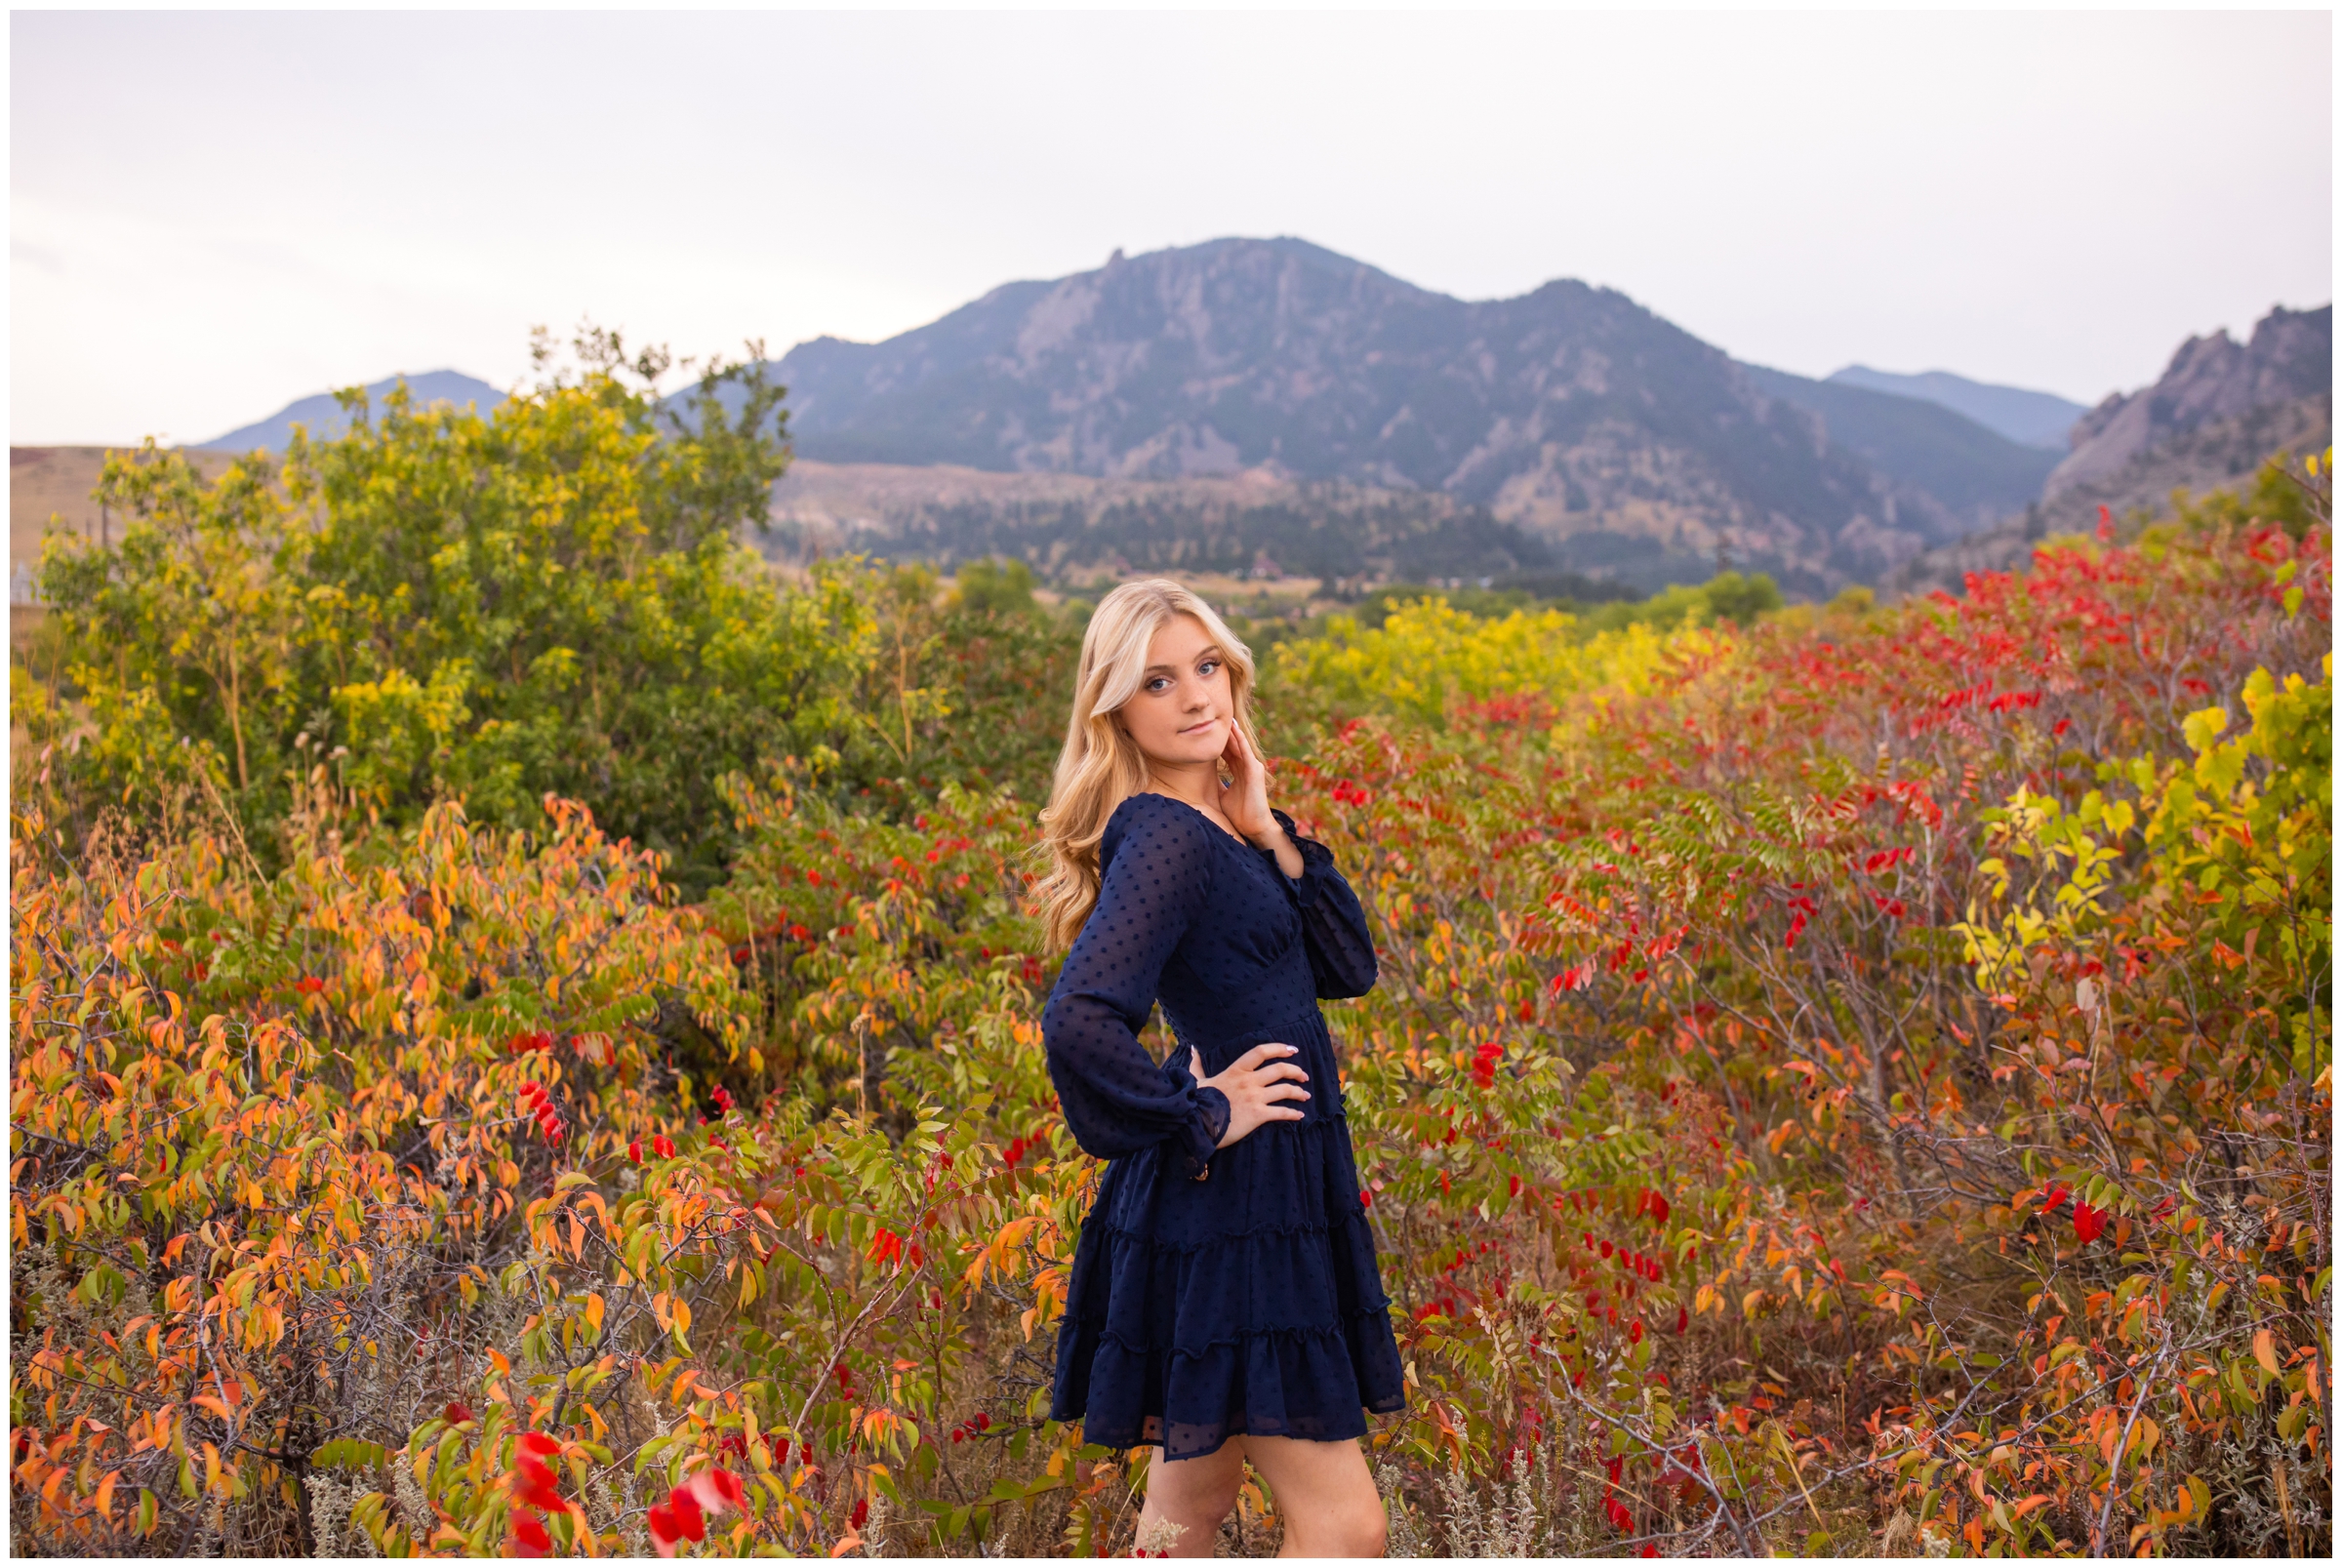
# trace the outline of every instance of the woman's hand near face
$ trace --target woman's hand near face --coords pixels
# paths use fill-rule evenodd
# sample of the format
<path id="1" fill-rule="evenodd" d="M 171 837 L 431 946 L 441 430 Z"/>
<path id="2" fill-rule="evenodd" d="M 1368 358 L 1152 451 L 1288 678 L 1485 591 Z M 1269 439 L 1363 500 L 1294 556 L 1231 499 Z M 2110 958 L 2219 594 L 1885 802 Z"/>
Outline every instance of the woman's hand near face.
<path id="1" fill-rule="evenodd" d="M 1281 830 L 1271 813 L 1267 789 L 1267 770 L 1239 728 L 1232 726 L 1222 758 L 1230 773 L 1230 782 L 1224 785 L 1221 800 L 1222 813 L 1240 834 L 1260 845 L 1269 835 L 1281 835 Z"/>
<path id="2" fill-rule="evenodd" d="M 1285 1102 L 1309 1100 L 1310 1095 L 1303 1087 L 1308 1075 L 1297 1064 L 1284 1060 L 1299 1053 L 1295 1046 L 1272 1042 L 1255 1046 L 1216 1077 L 1205 1078 L 1199 1054 L 1191 1049 L 1191 1069 L 1199 1084 L 1220 1091 L 1232 1106 L 1228 1128 L 1216 1146 L 1227 1148 L 1270 1121 L 1300 1121 L 1304 1110 Z"/>
<path id="3" fill-rule="evenodd" d="M 1267 788 L 1267 768 L 1241 731 L 1231 726 L 1231 738 L 1222 757 L 1232 776 L 1221 794 L 1221 812 L 1241 835 L 1258 847 L 1274 853 L 1285 875 L 1298 879 L 1305 869 L 1299 852 L 1271 811 Z"/>

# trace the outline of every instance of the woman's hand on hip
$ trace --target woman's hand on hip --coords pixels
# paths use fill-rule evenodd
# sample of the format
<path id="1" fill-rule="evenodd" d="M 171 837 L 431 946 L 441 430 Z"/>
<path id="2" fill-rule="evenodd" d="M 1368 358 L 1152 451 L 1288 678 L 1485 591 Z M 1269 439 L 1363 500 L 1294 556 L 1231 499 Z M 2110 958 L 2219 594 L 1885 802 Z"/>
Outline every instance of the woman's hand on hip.
<path id="1" fill-rule="evenodd" d="M 1298 1047 L 1272 1042 L 1253 1047 L 1221 1073 L 1206 1079 L 1199 1054 L 1191 1049 L 1191 1068 L 1200 1085 L 1220 1091 L 1232 1106 L 1229 1124 L 1217 1146 L 1225 1149 L 1268 1122 L 1302 1120 L 1305 1111 L 1288 1102 L 1309 1100 L 1306 1071 L 1287 1059 L 1298 1054 Z"/>

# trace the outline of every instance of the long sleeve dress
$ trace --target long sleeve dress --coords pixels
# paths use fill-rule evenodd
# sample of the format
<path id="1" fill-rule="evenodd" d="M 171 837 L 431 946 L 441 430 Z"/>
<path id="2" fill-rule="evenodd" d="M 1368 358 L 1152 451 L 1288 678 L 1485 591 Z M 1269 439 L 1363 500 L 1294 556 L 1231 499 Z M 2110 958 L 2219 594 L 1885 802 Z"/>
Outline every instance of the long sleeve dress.
<path id="1" fill-rule="evenodd" d="M 1161 1443 L 1167 1460 L 1208 1455 L 1233 1434 L 1337 1440 L 1364 1435 L 1365 1415 L 1404 1408 L 1403 1380 L 1344 1111 L 1334 1050 L 1317 999 L 1362 995 L 1376 981 L 1377 963 L 1361 906 L 1325 849 L 1276 815 L 1304 858 L 1304 876 L 1289 880 L 1274 860 L 1178 799 L 1146 792 L 1122 802 L 1101 840 L 1102 887 L 1096 907 L 1072 946 L 1042 1017 L 1047 1064 L 1070 1128 L 1084 1150 L 1110 1161 L 1076 1249 L 1058 1344 L 1053 1416 L 1084 1420 L 1086 1440 L 1115 1447 Z M 1188 1060 L 1193 1046 L 1211 1076 L 1262 1042 L 1293 1044 L 1310 1092 L 1301 1121 L 1272 1121 L 1216 1153 L 1231 1113 L 1226 1097 L 1197 1083 Z M 1164 1066 L 1155 1066 L 1136 1037 L 1158 1000 L 1178 1043 Z"/>

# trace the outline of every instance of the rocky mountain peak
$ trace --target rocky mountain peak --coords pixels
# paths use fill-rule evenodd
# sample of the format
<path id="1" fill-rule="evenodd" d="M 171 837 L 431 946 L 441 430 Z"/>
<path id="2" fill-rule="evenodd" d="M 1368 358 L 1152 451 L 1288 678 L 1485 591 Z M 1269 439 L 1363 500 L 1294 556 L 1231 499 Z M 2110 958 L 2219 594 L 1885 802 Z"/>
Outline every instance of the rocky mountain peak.
<path id="1" fill-rule="evenodd" d="M 2077 422 L 2071 433 L 2072 450 L 2045 481 L 2045 499 L 2111 475 L 2136 456 L 2174 438 L 2259 408 L 2331 390 L 2332 306 L 2309 310 L 2274 309 L 2257 324 L 2247 343 L 2238 344 L 2224 329 L 2183 342 L 2158 382 L 2137 392 L 2112 395 Z"/>

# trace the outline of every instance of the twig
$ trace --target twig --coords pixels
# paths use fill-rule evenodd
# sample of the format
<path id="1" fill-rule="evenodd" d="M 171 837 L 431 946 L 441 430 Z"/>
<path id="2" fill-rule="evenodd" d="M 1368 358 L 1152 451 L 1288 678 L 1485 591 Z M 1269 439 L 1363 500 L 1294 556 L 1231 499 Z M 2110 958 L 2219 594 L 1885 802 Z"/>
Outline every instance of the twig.
<path id="1" fill-rule="evenodd" d="M 2110 1462 L 2107 1496 L 2093 1534 L 2092 1549 L 2093 1555 L 2103 1555 L 2107 1548 L 2107 1537 L 2115 1505 L 2120 1493 L 2118 1482 L 2120 1464 L 2126 1451 L 2129 1436 L 2169 1349 L 2167 1330 L 2164 1345 L 2146 1373 L 2138 1378 L 2138 1389 Z"/>

